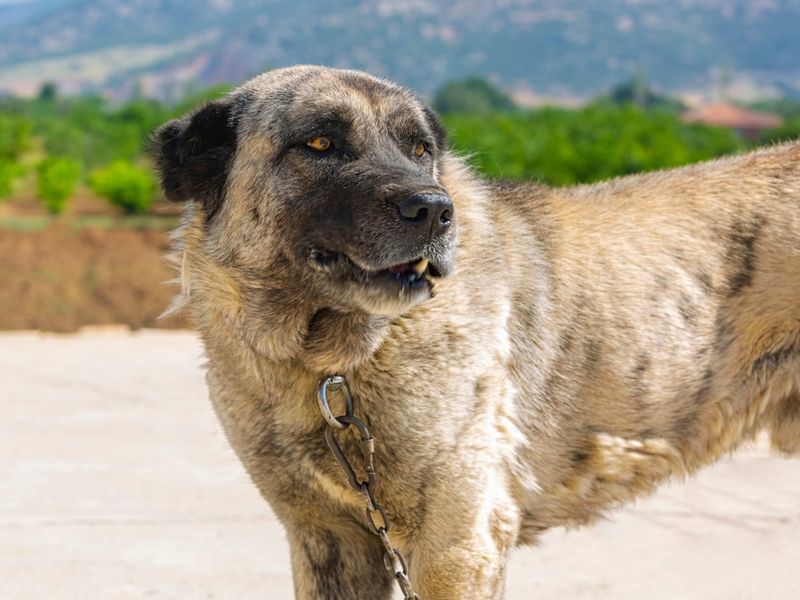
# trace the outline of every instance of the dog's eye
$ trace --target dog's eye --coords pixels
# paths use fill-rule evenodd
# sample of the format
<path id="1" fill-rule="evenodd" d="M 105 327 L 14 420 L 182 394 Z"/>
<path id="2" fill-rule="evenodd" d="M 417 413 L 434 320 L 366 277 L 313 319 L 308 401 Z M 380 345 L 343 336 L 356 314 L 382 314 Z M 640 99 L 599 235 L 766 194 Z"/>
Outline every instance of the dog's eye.
<path id="1" fill-rule="evenodd" d="M 307 146 L 317 151 L 322 152 L 326 152 L 332 148 L 332 142 L 330 138 L 326 136 L 318 136 L 306 142 Z"/>
<path id="2" fill-rule="evenodd" d="M 414 149 L 414 155 L 419 158 L 420 158 L 426 153 L 428 148 L 426 143 L 422 141 L 417 143 Z"/>

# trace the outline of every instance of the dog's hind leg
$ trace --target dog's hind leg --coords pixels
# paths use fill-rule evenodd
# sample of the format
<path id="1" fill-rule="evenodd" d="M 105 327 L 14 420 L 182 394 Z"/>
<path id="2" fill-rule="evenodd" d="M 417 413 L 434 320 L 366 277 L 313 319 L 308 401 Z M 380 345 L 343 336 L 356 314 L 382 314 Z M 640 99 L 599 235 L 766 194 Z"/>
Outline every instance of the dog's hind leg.
<path id="1" fill-rule="evenodd" d="M 772 449 L 788 455 L 800 456 L 800 392 L 794 390 L 793 392 L 778 402 L 772 412 L 769 428 Z"/>

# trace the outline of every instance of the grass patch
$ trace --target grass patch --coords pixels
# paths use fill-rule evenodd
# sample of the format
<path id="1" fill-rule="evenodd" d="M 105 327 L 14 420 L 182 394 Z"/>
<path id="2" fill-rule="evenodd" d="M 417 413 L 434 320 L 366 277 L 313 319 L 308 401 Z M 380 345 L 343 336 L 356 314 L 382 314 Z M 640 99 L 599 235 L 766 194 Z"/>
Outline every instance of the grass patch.
<path id="1" fill-rule="evenodd" d="M 63 218 L 42 216 L 15 216 L 0 218 L 0 227 L 16 231 L 41 231 L 52 225 L 58 224 L 66 226 L 74 230 L 79 230 L 88 228 L 107 229 L 121 228 L 126 229 L 148 229 L 166 231 L 173 229 L 179 224 L 180 218 L 176 216 L 145 215 L 112 216 L 98 215 L 87 215 L 67 219 Z"/>
<path id="2" fill-rule="evenodd" d="M 45 229 L 54 220 L 44 216 L 38 217 L 9 217 L 0 219 L 0 227 L 7 229 L 18 231 L 39 231 Z"/>

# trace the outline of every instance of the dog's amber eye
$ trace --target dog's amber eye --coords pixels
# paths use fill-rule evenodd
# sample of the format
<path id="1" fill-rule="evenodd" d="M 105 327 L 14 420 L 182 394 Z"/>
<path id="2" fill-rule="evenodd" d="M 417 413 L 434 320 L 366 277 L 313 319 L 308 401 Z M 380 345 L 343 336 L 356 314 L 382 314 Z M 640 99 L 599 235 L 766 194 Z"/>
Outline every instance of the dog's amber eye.
<path id="1" fill-rule="evenodd" d="M 425 142 L 419 141 L 421 142 L 418 142 L 414 150 L 414 155 L 419 158 L 420 158 L 425 154 L 427 150 L 427 146 Z"/>
<path id="2" fill-rule="evenodd" d="M 318 136 L 306 142 L 306 145 L 313 149 L 317 151 L 324 152 L 332 148 L 332 143 L 329 137 L 323 136 Z"/>

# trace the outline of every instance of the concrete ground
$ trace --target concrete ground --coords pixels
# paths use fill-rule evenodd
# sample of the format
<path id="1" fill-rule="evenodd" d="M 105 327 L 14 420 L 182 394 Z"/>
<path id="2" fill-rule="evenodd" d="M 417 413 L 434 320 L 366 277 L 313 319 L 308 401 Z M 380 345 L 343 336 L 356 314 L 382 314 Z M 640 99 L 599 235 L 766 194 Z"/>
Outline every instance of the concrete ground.
<path id="1" fill-rule="evenodd" d="M 118 328 L 65 336 L 28 333 L 0 335 L 0 599 L 221 599 L 292 598 L 287 548 L 281 528 L 250 482 L 227 445 L 208 404 L 201 373 L 201 348 L 193 333 L 150 331 L 132 334 Z M 705 471 L 686 484 L 676 484 L 588 529 L 547 533 L 538 549 L 516 550 L 510 565 L 508 599 L 800 599 L 800 461 L 772 458 L 760 447 L 743 451 Z"/>

